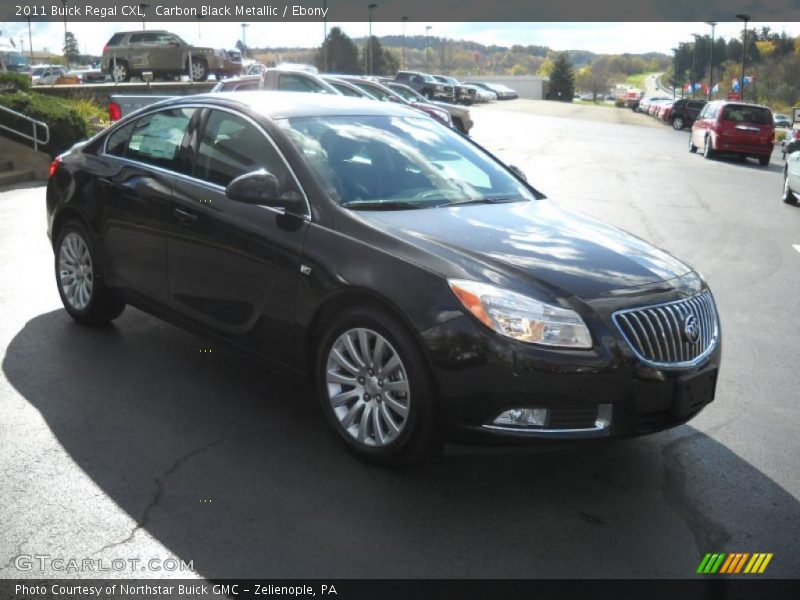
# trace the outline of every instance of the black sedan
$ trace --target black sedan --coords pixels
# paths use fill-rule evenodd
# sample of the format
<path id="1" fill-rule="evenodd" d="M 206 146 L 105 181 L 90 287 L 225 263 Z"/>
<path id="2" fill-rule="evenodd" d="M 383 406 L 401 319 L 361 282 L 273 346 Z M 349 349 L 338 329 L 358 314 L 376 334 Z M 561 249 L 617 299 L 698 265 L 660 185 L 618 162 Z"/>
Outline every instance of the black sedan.
<path id="1" fill-rule="evenodd" d="M 635 237 L 546 200 L 517 169 L 506 166 L 477 144 L 410 108 L 352 98 L 289 93 L 239 92 L 175 98 L 141 110 L 55 160 L 47 188 L 48 232 L 54 247 L 56 281 L 65 309 L 79 324 L 106 325 L 130 305 L 314 378 L 323 412 L 340 439 L 358 455 L 382 463 L 402 463 L 423 457 L 441 441 L 506 443 L 628 436 L 660 430 L 689 420 L 713 399 L 722 345 L 714 300 L 704 281 L 685 264 Z"/>

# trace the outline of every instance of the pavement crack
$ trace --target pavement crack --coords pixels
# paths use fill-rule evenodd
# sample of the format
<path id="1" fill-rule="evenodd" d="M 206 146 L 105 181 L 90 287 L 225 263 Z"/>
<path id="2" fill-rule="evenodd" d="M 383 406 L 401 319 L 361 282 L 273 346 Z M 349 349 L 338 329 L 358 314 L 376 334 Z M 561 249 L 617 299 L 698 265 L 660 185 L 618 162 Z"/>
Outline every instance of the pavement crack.
<path id="1" fill-rule="evenodd" d="M 731 539 L 731 535 L 722 524 L 707 515 L 687 491 L 686 468 L 678 454 L 678 450 L 680 446 L 706 434 L 699 431 L 675 440 L 664 446 L 662 451 L 664 472 L 663 476 L 662 489 L 666 502 L 679 517 L 684 521 L 694 538 L 699 556 L 713 549 L 722 548 Z"/>
<path id="2" fill-rule="evenodd" d="M 231 437 L 232 433 L 228 433 L 220 438 L 193 450 L 177 458 L 155 481 L 156 487 L 155 492 L 140 516 L 135 525 L 124 539 L 104 545 L 99 549 L 95 551 L 92 555 L 96 555 L 104 552 L 109 549 L 123 545 L 131 541 L 139 530 L 145 528 L 149 521 L 151 512 L 159 503 L 163 495 L 164 489 L 167 479 L 177 471 L 182 465 L 204 452 L 222 443 Z"/>

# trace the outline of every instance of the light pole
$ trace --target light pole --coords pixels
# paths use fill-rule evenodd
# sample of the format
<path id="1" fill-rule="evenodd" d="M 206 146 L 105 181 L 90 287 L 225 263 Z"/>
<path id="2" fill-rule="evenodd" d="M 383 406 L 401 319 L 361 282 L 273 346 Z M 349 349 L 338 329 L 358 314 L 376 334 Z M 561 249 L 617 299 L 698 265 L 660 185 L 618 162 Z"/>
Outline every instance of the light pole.
<path id="1" fill-rule="evenodd" d="M 246 52 L 247 48 L 246 43 L 246 29 L 250 25 L 246 23 L 242 23 L 241 25 L 242 31 L 242 52 L 243 58 L 246 58 Z"/>
<path id="2" fill-rule="evenodd" d="M 198 41 L 199 43 L 202 39 L 201 32 L 201 20 L 205 17 L 199 13 L 196 16 L 197 21 L 197 25 Z"/>
<path id="3" fill-rule="evenodd" d="M 740 85 L 740 100 L 745 101 L 745 92 L 744 94 L 745 82 L 744 80 L 745 76 L 746 57 L 747 47 L 747 24 L 750 19 L 750 16 L 746 14 L 736 14 L 736 18 L 743 21 L 743 37 L 742 60 L 742 67 Z"/>
<path id="4" fill-rule="evenodd" d="M 150 5 L 146 3 L 140 3 L 139 6 L 142 16 L 142 30 L 145 31 L 145 22 L 146 12 Z"/>
<path id="5" fill-rule="evenodd" d="M 673 96 L 674 101 L 676 97 L 676 85 L 678 73 L 678 54 L 679 48 L 671 48 L 674 54 L 673 61 L 673 76 L 672 80 Z"/>
<path id="6" fill-rule="evenodd" d="M 711 36 L 710 62 L 709 71 L 709 85 L 708 99 L 711 100 L 711 91 L 713 88 L 714 82 L 713 84 L 714 54 L 715 30 L 716 22 L 711 22 L 706 23 L 711 26 L 712 33 Z"/>
<path id="7" fill-rule="evenodd" d="M 402 20 L 402 54 L 403 70 L 407 69 L 406 50 L 405 27 L 406 21 L 407 23 L 408 17 L 403 15 Z"/>
<path id="8" fill-rule="evenodd" d="M 31 18 L 27 17 L 28 26 L 29 40 L 29 50 L 30 64 L 32 65 L 34 64 L 33 55 L 32 43 L 31 22 Z"/>
<path id="9" fill-rule="evenodd" d="M 429 39 L 429 33 L 433 26 L 426 26 L 426 42 L 425 57 L 426 71 L 428 72 L 430 71 L 429 60 L 429 48 L 430 44 Z"/>
<path id="10" fill-rule="evenodd" d="M 372 76 L 373 66 L 373 55 L 372 32 L 372 10 L 378 7 L 378 4 L 372 3 L 368 5 L 369 25 L 368 48 L 368 74 Z"/>
<path id="11" fill-rule="evenodd" d="M 68 0 L 60 0 L 63 6 L 64 12 L 63 16 L 64 28 L 64 50 L 66 56 L 67 42 L 67 11 L 66 6 Z M 68 58 L 67 61 L 68 63 Z"/>
<path id="12" fill-rule="evenodd" d="M 327 0 L 323 0 L 323 72 L 328 72 L 328 55 L 327 32 Z"/>
<path id="13" fill-rule="evenodd" d="M 693 58 L 692 81 L 692 91 L 691 89 L 692 98 L 695 98 L 697 78 L 696 56 L 697 44 L 700 37 L 699 34 L 693 33 L 692 36 L 694 37 L 695 41 L 693 45 Z"/>

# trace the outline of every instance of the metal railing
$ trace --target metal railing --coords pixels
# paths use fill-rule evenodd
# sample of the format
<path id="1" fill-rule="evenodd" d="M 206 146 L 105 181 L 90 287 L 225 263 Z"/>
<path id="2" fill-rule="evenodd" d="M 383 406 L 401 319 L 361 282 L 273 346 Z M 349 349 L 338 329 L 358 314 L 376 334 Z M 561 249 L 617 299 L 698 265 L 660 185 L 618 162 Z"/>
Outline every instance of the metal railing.
<path id="1" fill-rule="evenodd" d="M 0 105 L 0 111 L 7 113 L 31 123 L 32 129 L 32 136 L 22 131 L 0 123 L 0 128 L 22 137 L 33 142 L 34 151 L 38 151 L 39 146 L 48 144 L 50 140 L 49 126 L 45 123 L 34 119 L 28 116 Z M 43 128 L 45 136 L 43 140 L 38 137 L 38 127 Z"/>

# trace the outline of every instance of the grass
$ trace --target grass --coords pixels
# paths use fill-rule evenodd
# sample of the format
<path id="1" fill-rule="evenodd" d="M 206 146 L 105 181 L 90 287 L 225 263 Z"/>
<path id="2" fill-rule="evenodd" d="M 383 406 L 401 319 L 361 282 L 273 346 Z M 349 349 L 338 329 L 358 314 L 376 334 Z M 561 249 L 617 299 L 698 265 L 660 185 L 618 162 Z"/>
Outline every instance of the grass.
<path id="1" fill-rule="evenodd" d="M 647 77 L 653 74 L 653 72 L 646 72 L 644 73 L 639 73 L 628 76 L 624 81 L 625 84 L 639 89 L 644 89 L 644 82 Z"/>

